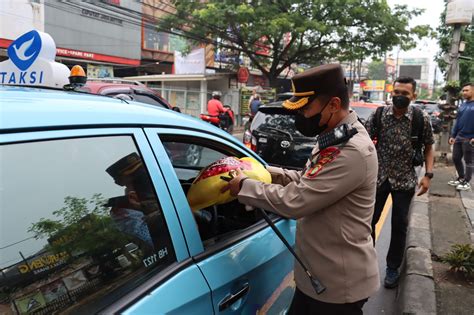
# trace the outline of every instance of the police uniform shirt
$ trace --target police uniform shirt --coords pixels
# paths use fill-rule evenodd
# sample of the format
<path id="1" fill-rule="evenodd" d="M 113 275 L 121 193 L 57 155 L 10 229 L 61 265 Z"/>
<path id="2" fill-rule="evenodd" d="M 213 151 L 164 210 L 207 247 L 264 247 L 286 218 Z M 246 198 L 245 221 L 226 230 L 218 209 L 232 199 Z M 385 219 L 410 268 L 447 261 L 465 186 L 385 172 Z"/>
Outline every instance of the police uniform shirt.
<path id="1" fill-rule="evenodd" d="M 317 300 L 330 303 L 352 303 L 368 297 L 379 289 L 379 276 L 376 255 L 371 236 L 371 221 L 374 207 L 377 175 L 377 156 L 374 146 L 365 129 L 358 121 L 356 114 L 352 111 L 340 124 L 346 123 L 350 126 L 357 128 L 358 133 L 345 144 L 327 148 L 317 155 L 318 147 L 313 148 L 312 157 L 302 172 L 272 167 L 266 167 L 272 175 L 272 184 L 266 184 L 250 179 L 245 181 L 238 195 L 238 199 L 241 203 L 265 209 L 285 217 L 297 219 L 296 242 L 296 250 L 311 272 L 316 277 L 326 286 L 326 291 L 319 295 L 315 293 L 309 279 L 299 264 L 295 260 L 295 280 L 298 288 L 307 295 Z"/>

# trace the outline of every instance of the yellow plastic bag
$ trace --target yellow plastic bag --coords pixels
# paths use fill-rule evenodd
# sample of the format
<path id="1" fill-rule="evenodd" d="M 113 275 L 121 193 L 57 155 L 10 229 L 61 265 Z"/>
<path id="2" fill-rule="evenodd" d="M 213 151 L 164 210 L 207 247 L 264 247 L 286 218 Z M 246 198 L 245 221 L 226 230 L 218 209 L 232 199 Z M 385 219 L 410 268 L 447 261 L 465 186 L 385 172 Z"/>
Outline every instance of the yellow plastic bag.
<path id="1" fill-rule="evenodd" d="M 231 196 L 229 190 L 221 194 L 221 189 L 229 183 L 219 177 L 223 176 L 229 176 L 229 171 L 235 170 L 241 168 L 244 174 L 253 179 L 266 183 L 271 183 L 271 175 L 259 161 L 249 157 L 244 157 L 240 159 L 236 157 L 226 157 L 214 162 L 202 170 L 193 182 L 187 194 L 187 198 L 192 210 L 197 211 L 210 206 L 227 203 L 237 198 Z"/>

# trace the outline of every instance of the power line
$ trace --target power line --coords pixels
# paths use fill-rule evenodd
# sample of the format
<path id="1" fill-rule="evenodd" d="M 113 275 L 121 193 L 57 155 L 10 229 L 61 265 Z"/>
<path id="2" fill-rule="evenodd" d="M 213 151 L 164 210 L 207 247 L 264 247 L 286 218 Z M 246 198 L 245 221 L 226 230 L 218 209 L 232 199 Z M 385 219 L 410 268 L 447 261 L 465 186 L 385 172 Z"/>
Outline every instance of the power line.
<path id="1" fill-rule="evenodd" d="M 148 29 L 162 31 L 162 32 L 191 39 L 196 41 L 226 48 L 237 51 L 244 52 L 244 50 L 238 47 L 220 42 L 206 37 L 203 37 L 197 34 L 181 29 L 177 32 L 168 29 L 160 28 L 157 26 L 150 25 L 149 23 L 142 23 L 141 18 L 145 18 L 152 22 L 159 23 L 161 19 L 132 9 L 99 3 L 94 4 L 103 9 L 110 9 L 115 12 L 132 19 L 122 19 L 130 24 L 131 24 Z M 47 5 L 70 13 L 77 14 L 76 12 L 67 9 L 50 3 L 44 3 Z M 256 56 L 271 59 L 273 59 L 269 56 L 263 56 L 253 52 L 245 51 L 246 54 L 252 54 Z M 83 7 L 79 5 L 68 2 L 70 6 L 80 9 L 88 9 L 87 7 Z M 147 5 L 167 13 L 168 11 L 149 5 Z M 252 47 L 255 43 L 245 42 L 244 43 Z M 125 11 L 132 14 L 128 14 L 122 11 Z M 135 21 L 140 17 L 140 21 Z M 227 36 L 228 40 L 232 38 Z M 224 31 L 220 30 L 221 34 Z"/>

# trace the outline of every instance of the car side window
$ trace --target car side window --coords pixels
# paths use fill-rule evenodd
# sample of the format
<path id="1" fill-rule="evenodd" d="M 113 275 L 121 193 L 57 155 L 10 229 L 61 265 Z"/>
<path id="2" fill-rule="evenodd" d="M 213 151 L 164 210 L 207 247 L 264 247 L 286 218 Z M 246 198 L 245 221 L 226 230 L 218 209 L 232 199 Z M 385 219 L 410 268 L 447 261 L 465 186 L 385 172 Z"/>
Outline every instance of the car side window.
<path id="1" fill-rule="evenodd" d="M 189 191 L 200 171 L 212 163 L 223 158 L 231 156 L 236 156 L 240 158 L 242 154 L 218 144 L 213 144 L 212 142 L 188 137 L 176 137 L 169 135 L 161 136 L 161 140 L 171 161 L 184 193 L 187 197 Z M 204 247 L 208 247 L 235 235 L 258 222 L 261 218 L 259 211 L 246 211 L 244 205 L 235 200 L 228 203 L 214 206 L 210 206 L 193 212 Z"/>
<path id="2" fill-rule="evenodd" d="M 176 261 L 171 239 L 161 207 L 145 165 L 131 136 L 112 136 L 108 137 L 90 137 L 6 144 L 0 147 L 1 167 L 0 184 L 0 231 L 0 266 L 2 273 L 0 277 L 0 306 L 7 306 L 15 313 L 86 313 L 91 314 L 132 290 L 155 274 Z"/>
<path id="3" fill-rule="evenodd" d="M 156 99 L 150 96 L 140 93 L 135 93 L 133 96 L 135 100 L 136 101 L 144 103 L 162 107 L 165 108 L 169 108 L 163 104 Z"/>

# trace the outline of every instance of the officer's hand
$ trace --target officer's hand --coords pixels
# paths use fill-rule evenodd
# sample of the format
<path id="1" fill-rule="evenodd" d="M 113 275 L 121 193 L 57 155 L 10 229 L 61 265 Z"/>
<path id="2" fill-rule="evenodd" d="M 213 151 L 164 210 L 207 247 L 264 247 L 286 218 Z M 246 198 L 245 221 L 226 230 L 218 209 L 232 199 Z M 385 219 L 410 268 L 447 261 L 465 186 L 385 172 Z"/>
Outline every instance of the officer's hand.
<path id="1" fill-rule="evenodd" d="M 448 143 L 451 145 L 455 143 L 455 139 L 453 138 L 449 138 Z"/>
<path id="2" fill-rule="evenodd" d="M 427 177 L 423 177 L 420 181 L 418 185 L 419 190 L 418 191 L 417 196 L 420 196 L 426 193 L 428 190 L 430 186 L 430 182 L 431 180 Z"/>
<path id="3" fill-rule="evenodd" d="M 247 177 L 240 169 L 236 169 L 233 174 L 233 179 L 225 186 L 221 189 L 221 193 L 223 193 L 228 190 L 230 190 L 231 197 L 232 196 L 237 196 L 240 190 L 240 181 Z"/>

